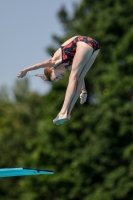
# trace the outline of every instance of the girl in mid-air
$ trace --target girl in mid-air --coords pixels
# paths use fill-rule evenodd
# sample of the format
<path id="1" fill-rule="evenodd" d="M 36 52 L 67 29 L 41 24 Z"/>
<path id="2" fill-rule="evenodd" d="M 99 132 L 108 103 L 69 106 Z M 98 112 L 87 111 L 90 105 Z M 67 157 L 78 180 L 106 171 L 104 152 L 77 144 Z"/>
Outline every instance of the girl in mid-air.
<path id="1" fill-rule="evenodd" d="M 36 74 L 35 76 L 37 76 L 41 78 L 46 81 L 56 82 L 63 78 L 66 72 L 66 70 L 71 70 L 71 71 L 64 101 L 63 105 L 61 109 L 61 110 L 57 116 L 53 121 L 53 123 L 57 125 L 62 124 L 65 122 L 70 119 L 71 112 L 79 96 L 80 98 L 80 103 L 82 104 L 86 101 L 87 97 L 87 92 L 85 88 L 85 84 L 84 79 L 86 74 L 94 62 L 100 50 L 100 47 L 97 41 L 89 37 L 78 35 L 80 36 L 75 36 L 69 39 L 62 44 L 56 51 L 52 56 L 54 56 L 53 57 L 45 61 L 26 68 L 22 70 L 18 73 L 18 78 L 22 78 L 26 75 L 28 71 L 35 70 L 40 68 L 44 68 L 44 73 L 45 74 L 41 75 Z"/>

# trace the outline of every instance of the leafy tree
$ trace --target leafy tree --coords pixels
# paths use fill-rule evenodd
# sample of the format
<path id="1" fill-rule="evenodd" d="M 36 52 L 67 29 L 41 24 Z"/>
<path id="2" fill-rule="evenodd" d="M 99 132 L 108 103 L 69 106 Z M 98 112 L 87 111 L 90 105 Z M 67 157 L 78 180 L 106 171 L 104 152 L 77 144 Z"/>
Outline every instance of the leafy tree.
<path id="1" fill-rule="evenodd" d="M 131 171 L 132 167 L 132 157 L 133 117 L 133 109 L 132 105 L 133 97 L 133 82 L 132 80 L 133 70 L 132 66 L 133 62 L 132 55 L 133 51 L 132 47 L 133 41 L 132 37 L 133 33 L 132 22 L 133 16 L 132 11 L 133 5 L 132 1 L 127 2 L 118 0 L 116 1 L 103 1 L 102 3 L 98 1 L 90 1 L 84 0 L 75 11 L 71 20 L 65 8 L 59 11 L 58 15 L 66 33 L 62 39 L 57 36 L 52 37 L 58 43 L 74 35 L 88 35 L 98 40 L 101 46 L 101 51 L 94 65 L 86 77 L 86 84 L 89 92 L 88 101 L 81 109 L 77 103 L 73 112 L 73 121 L 69 122 L 69 127 L 64 127 L 65 130 L 78 138 L 79 142 L 77 146 L 73 145 L 74 149 L 69 151 L 75 156 L 76 154 L 76 159 L 72 159 L 71 163 L 76 162 L 77 166 L 73 175 L 76 184 L 71 187 L 70 193 L 66 190 L 67 199 L 109 199 L 113 200 L 124 199 L 132 199 L 132 187 L 133 187 Z M 82 176 L 74 177 L 78 174 L 82 174 Z M 78 151 L 78 157 L 75 152 Z"/>

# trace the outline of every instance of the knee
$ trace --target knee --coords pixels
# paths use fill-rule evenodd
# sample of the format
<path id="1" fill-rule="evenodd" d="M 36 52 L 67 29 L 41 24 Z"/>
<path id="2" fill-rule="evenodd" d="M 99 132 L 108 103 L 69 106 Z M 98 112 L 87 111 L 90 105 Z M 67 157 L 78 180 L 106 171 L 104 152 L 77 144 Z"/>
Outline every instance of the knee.
<path id="1" fill-rule="evenodd" d="M 82 82 L 84 79 L 84 77 L 82 76 L 75 75 L 77 76 L 71 76 L 69 77 L 69 81 Z"/>
<path id="2" fill-rule="evenodd" d="M 70 74 L 69 81 L 73 81 L 77 82 L 79 78 L 79 76 L 77 75 Z"/>

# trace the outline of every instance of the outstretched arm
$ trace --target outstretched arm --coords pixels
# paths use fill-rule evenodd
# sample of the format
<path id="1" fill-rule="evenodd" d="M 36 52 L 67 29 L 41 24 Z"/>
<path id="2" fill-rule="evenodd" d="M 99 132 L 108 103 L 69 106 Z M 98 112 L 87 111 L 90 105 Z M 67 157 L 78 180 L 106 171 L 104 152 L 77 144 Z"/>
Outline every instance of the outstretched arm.
<path id="1" fill-rule="evenodd" d="M 18 78 L 22 78 L 26 75 L 28 71 L 35 70 L 39 69 L 39 68 L 54 67 L 55 66 L 55 62 L 52 61 L 52 58 L 47 60 L 43 62 L 41 62 L 36 64 L 23 69 L 23 70 L 20 71 L 17 76 Z"/>

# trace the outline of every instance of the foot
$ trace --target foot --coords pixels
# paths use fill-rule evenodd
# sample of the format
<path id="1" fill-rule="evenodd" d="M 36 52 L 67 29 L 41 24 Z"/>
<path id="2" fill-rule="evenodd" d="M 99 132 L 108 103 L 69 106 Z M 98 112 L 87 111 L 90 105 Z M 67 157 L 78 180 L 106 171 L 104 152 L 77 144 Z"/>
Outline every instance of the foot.
<path id="1" fill-rule="evenodd" d="M 68 118 L 66 115 L 58 114 L 57 116 L 53 121 L 53 123 L 57 125 L 62 124 L 69 120 L 70 119 L 70 115 Z"/>

